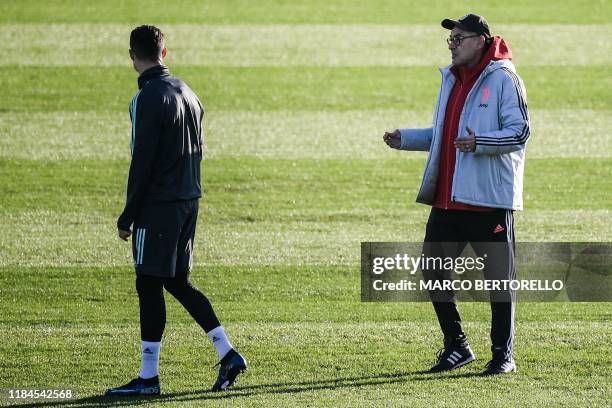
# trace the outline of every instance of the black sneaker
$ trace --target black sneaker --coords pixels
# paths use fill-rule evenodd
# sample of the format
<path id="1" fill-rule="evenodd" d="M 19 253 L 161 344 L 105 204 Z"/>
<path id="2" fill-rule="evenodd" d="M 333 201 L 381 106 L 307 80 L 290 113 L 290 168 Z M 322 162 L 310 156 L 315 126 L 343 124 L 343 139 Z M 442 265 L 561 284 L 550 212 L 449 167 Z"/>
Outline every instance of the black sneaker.
<path id="1" fill-rule="evenodd" d="M 437 353 L 437 363 L 430 368 L 430 372 L 434 373 L 453 370 L 469 363 L 475 360 L 475 356 L 470 347 L 466 346 L 467 347 L 453 347 L 442 349 Z"/>
<path id="2" fill-rule="evenodd" d="M 482 374 L 485 375 L 508 374 L 506 373 L 516 372 L 517 368 L 514 360 L 512 359 L 509 360 L 504 358 L 494 358 L 489 361 L 486 365 L 485 369 Z"/>
<path id="3" fill-rule="evenodd" d="M 241 355 L 232 348 L 217 365 L 220 365 L 218 377 L 212 388 L 213 391 L 222 391 L 232 386 L 235 382 L 238 375 L 245 372 L 247 369 L 247 363 L 243 356 Z"/>
<path id="4" fill-rule="evenodd" d="M 139 377 L 122 386 L 114 388 L 107 389 L 105 393 L 106 396 L 122 396 L 145 395 L 159 395 L 160 391 L 159 378 L 156 376 L 150 379 L 143 379 Z"/>

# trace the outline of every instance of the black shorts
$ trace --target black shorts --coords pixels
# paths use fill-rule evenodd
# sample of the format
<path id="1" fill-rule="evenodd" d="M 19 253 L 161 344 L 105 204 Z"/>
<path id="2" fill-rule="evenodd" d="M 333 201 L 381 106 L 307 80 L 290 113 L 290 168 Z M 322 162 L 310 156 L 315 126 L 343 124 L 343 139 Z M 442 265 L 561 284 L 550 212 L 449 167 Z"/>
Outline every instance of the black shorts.
<path id="1" fill-rule="evenodd" d="M 173 278 L 178 273 L 189 275 L 192 267 L 194 239 L 198 212 L 198 199 L 185 201 L 148 203 L 144 206 L 134 223 L 134 229 L 132 239 L 132 247 L 134 263 L 137 274 L 147 275 L 168 278 Z"/>

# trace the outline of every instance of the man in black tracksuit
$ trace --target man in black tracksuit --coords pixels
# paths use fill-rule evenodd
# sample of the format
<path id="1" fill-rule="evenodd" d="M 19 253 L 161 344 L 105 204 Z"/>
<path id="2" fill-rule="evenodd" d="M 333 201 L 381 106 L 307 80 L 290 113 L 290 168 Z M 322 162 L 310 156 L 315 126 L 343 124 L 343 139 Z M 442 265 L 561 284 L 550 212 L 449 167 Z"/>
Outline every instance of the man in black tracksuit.
<path id="1" fill-rule="evenodd" d="M 166 54 L 163 33 L 154 26 L 140 26 L 133 30 L 130 37 L 130 54 L 135 70 L 139 73 L 138 90 L 130 104 L 132 158 L 129 172 L 125 207 L 117 222 L 118 236 L 125 241 L 132 235 L 132 247 L 136 276 L 136 286 L 139 298 L 142 350 L 141 369 L 138 377 L 123 386 L 107 390 L 106 395 L 155 395 L 160 393 L 158 374 L 159 352 L 166 319 L 163 289 L 167 290 L 182 304 L 208 335 L 221 358 L 219 375 L 212 389 L 217 391 L 230 387 L 239 373 L 246 370 L 246 361 L 231 345 L 208 300 L 188 279 L 192 268 L 194 240 L 198 211 L 198 202 L 201 195 L 200 163 L 202 159 L 202 125 L 204 110 L 197 96 L 184 82 L 170 75 L 168 68 L 162 64 Z"/>

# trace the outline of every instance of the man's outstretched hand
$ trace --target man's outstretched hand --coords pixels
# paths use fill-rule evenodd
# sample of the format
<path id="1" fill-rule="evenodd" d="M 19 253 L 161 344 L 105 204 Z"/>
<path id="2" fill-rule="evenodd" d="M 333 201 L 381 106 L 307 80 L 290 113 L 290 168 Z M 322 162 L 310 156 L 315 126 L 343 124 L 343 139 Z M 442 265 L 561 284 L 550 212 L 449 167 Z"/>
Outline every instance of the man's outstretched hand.
<path id="1" fill-rule="evenodd" d="M 401 145 L 401 138 L 400 134 L 398 130 L 395 130 L 395 131 L 391 133 L 387 132 L 386 131 L 383 137 L 384 142 L 390 147 L 395 149 L 399 149 Z"/>

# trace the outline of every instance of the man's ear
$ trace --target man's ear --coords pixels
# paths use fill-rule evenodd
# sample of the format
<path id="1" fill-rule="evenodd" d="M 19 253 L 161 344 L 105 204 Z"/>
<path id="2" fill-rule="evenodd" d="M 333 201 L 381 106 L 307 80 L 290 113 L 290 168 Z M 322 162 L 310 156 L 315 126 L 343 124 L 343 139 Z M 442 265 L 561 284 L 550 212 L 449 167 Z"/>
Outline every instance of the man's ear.
<path id="1" fill-rule="evenodd" d="M 487 44 L 487 40 L 486 37 L 481 35 L 479 38 L 479 48 L 481 49 L 485 48 Z"/>
<path id="2" fill-rule="evenodd" d="M 167 52 L 167 50 L 165 46 L 162 50 L 161 55 L 162 59 L 165 59 Z"/>

